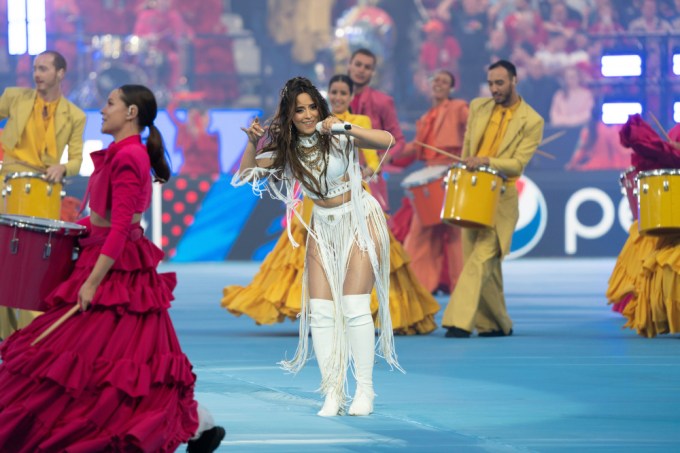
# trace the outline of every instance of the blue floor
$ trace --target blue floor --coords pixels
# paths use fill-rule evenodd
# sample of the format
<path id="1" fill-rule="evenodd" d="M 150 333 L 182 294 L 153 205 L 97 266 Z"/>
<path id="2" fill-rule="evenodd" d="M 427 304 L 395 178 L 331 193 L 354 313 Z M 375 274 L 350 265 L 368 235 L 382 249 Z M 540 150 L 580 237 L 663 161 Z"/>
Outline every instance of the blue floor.
<path id="1" fill-rule="evenodd" d="M 235 317 L 220 307 L 221 291 L 226 284 L 247 284 L 257 270 L 258 263 L 164 264 L 161 269 L 177 271 L 179 282 L 171 315 L 182 344 L 198 375 L 196 397 L 228 431 L 219 452 L 569 452 L 680 452 L 680 338 L 671 335 L 648 340 L 622 328 L 624 319 L 605 305 L 604 294 L 614 260 L 519 260 L 504 263 L 507 302 L 516 334 L 508 338 L 446 339 L 442 328 L 427 336 L 396 337 L 397 350 L 406 374 L 391 370 L 384 362 L 377 362 L 373 378 L 378 395 L 373 416 L 321 418 L 315 415 L 321 404 L 321 397 L 313 391 L 319 386 L 319 370 L 313 360 L 297 375 L 285 374 L 275 363 L 294 352 L 297 342 L 297 324 L 289 322 L 272 326 L 258 326 L 248 317 Z M 449 299 L 438 298 L 443 307 Z"/>

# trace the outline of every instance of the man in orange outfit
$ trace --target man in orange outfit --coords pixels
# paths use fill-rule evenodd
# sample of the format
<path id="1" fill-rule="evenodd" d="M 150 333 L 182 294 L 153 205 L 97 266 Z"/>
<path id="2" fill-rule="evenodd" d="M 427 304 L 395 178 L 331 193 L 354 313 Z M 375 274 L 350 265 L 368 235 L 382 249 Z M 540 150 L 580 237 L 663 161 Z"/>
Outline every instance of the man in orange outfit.
<path id="1" fill-rule="evenodd" d="M 448 70 L 437 70 L 434 75 L 431 84 L 432 107 L 416 123 L 416 140 L 407 144 L 404 151 L 405 156 L 412 156 L 424 162 L 426 166 L 444 165 L 449 166 L 454 163 L 454 159 L 421 146 L 414 142 L 420 142 L 456 155 L 460 157 L 468 114 L 468 104 L 462 100 L 449 98 L 455 84 L 455 77 Z M 453 291 L 462 267 L 461 231 L 459 227 L 442 224 L 431 226 L 423 226 L 416 210 L 412 217 L 408 233 L 404 241 L 404 247 L 411 259 L 411 268 L 421 284 L 432 293 L 441 286 L 446 292 Z M 444 267 L 448 268 L 445 276 L 441 274 Z"/>

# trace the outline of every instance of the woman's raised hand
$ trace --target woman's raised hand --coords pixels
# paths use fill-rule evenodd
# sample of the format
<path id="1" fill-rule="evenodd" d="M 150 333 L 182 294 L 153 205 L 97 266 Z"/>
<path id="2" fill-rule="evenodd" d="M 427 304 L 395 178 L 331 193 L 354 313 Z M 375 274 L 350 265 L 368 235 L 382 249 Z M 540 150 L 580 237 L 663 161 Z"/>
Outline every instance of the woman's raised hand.
<path id="1" fill-rule="evenodd" d="M 330 135 L 331 133 L 331 126 L 334 124 L 340 124 L 344 123 L 340 119 L 336 117 L 331 115 L 321 121 L 321 126 L 320 130 L 318 129 L 321 134 Z"/>
<path id="2" fill-rule="evenodd" d="M 251 124 L 247 129 L 242 127 L 240 128 L 247 134 L 249 142 L 253 144 L 253 145 L 257 145 L 259 139 L 263 136 L 265 131 L 259 121 L 259 117 L 256 117 Z"/>

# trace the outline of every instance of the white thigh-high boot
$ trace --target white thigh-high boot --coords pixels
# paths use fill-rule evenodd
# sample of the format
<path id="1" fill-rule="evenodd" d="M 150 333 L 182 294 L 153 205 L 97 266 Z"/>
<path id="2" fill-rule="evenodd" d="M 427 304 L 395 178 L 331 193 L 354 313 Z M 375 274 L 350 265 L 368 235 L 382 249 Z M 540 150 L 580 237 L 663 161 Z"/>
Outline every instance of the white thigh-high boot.
<path id="1" fill-rule="evenodd" d="M 321 374 L 323 380 L 328 372 L 329 365 L 328 363 L 332 352 L 334 331 L 334 306 L 333 301 L 321 299 L 310 299 L 310 324 L 314 351 L 316 356 Z M 331 391 L 326 393 L 323 407 L 316 415 L 327 417 L 339 415 L 341 407 L 341 398 Z"/>
<path id="2" fill-rule="evenodd" d="M 370 308 L 371 294 L 362 294 L 358 295 L 343 295 L 343 312 L 346 320 L 352 360 L 354 365 L 354 372 L 357 383 L 356 392 L 348 412 L 350 415 L 363 416 L 371 414 L 373 410 L 374 391 L 372 378 L 375 352 L 375 328 Z"/>

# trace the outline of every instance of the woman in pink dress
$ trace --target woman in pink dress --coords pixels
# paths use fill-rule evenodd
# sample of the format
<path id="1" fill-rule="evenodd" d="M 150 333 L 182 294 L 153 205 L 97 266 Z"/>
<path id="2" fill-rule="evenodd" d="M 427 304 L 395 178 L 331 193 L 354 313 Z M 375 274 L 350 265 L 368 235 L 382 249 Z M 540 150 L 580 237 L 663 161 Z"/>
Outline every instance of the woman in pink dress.
<path id="1" fill-rule="evenodd" d="M 170 175 L 161 135 L 154 125 L 157 109 L 155 98 L 148 88 L 137 85 L 126 85 L 112 91 L 102 112 L 102 133 L 113 135 L 114 141 L 106 150 L 91 153 L 95 168 L 88 187 L 91 216 L 80 221 L 90 234 L 81 241 L 81 254 L 71 275 L 47 297 L 48 310 L 28 326 L 12 335 L 1 345 L 0 386 L 0 450 L 19 452 L 50 452 L 59 451 L 86 452 L 119 451 L 172 452 L 182 443 L 189 441 L 188 451 L 212 452 L 218 447 L 225 433 L 223 428 L 215 426 L 209 413 L 194 401 L 195 376 L 189 361 L 182 351 L 168 313 L 176 281 L 175 273 L 158 274 L 156 268 L 164 253 L 146 238 L 140 225 L 142 214 L 150 205 L 152 171 L 156 181 L 166 182 Z M 77 304 L 81 309 L 52 333 L 32 347 L 32 341 Z M 140 133 L 148 126 L 149 134 L 146 146 L 141 142 Z"/>

